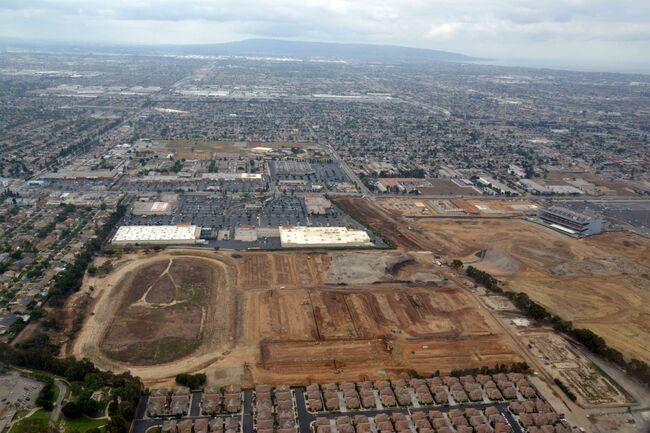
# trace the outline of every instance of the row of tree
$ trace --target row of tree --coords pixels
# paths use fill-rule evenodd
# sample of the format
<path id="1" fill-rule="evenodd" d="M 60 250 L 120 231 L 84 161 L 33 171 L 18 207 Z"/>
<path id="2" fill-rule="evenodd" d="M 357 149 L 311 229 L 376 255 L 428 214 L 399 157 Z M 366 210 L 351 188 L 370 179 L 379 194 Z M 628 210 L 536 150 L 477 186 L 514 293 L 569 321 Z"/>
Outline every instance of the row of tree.
<path id="1" fill-rule="evenodd" d="M 76 257 L 73 263 L 60 273 L 56 277 L 48 293 L 50 303 L 54 305 L 61 305 L 68 295 L 79 290 L 82 284 L 83 277 L 94 256 L 101 248 L 113 228 L 126 212 L 126 207 L 120 204 L 115 211 L 110 215 L 105 223 L 95 231 L 96 236 L 86 244 L 84 248 Z"/>
<path id="2" fill-rule="evenodd" d="M 531 319 L 550 324 L 555 330 L 566 334 L 583 345 L 592 352 L 614 363 L 627 370 L 629 374 L 637 378 L 650 387 L 650 366 L 643 361 L 633 358 L 628 361 L 621 352 L 607 345 L 604 339 L 589 329 L 581 328 L 575 328 L 572 323 L 550 312 L 543 306 L 530 299 L 526 293 L 505 291 L 500 287 L 498 281 L 488 273 L 472 266 L 468 266 L 465 273 L 476 282 L 484 286 L 490 291 L 507 296 L 519 310 Z"/>
<path id="3" fill-rule="evenodd" d="M 525 362 L 516 362 L 518 363 L 506 364 L 497 364 L 493 367 L 483 366 L 479 368 L 456 369 L 452 369 L 449 376 L 459 377 L 467 375 L 475 376 L 479 374 L 488 375 L 503 373 L 527 373 L 529 370 L 529 365 Z"/>

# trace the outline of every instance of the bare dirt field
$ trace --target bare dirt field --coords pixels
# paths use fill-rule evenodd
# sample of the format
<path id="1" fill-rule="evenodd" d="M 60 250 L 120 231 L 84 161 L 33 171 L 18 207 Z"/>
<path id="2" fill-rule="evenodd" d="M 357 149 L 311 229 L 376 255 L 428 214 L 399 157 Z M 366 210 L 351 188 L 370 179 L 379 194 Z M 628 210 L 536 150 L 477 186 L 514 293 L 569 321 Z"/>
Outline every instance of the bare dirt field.
<path id="1" fill-rule="evenodd" d="M 130 273 L 119 283 L 124 294 L 113 320 L 100 344 L 101 349 L 112 359 L 135 364 L 156 364 L 171 361 L 195 349 L 204 337 L 204 325 L 209 323 L 218 329 L 225 329 L 229 317 L 220 308 L 215 301 L 221 294 L 219 288 L 225 286 L 222 276 L 223 270 L 207 259 L 188 257 L 169 257 L 145 265 Z"/>
<path id="2" fill-rule="evenodd" d="M 647 313 L 647 307 L 650 303 L 650 241 L 630 233 L 607 233 L 579 240 L 568 237 L 538 225 L 521 220 L 469 219 L 418 220 L 417 227 L 425 232 L 428 238 L 436 240 L 435 253 L 451 258 L 457 258 L 489 272 L 499 279 L 507 290 L 523 291 L 555 313 L 581 327 L 588 327 L 606 339 L 609 344 L 629 355 L 650 362 L 650 317 Z"/>
<path id="3" fill-rule="evenodd" d="M 108 277 L 94 281 L 92 310 L 73 344 L 69 346 L 69 354 L 90 359 L 101 367 L 117 371 L 128 369 L 143 379 L 148 386 L 169 384 L 177 373 L 204 371 L 212 383 L 254 382 L 291 383 L 381 377 L 415 369 L 426 375 L 434 371 L 521 361 L 512 343 L 469 293 L 438 276 L 436 282 L 416 282 L 415 275 L 433 274 L 431 253 L 365 252 L 303 253 L 219 252 L 192 250 L 169 250 L 154 254 L 125 256 Z M 346 272 L 342 263 L 354 264 L 355 272 Z"/>
<path id="4" fill-rule="evenodd" d="M 404 250 L 422 249 L 450 259 L 458 258 L 490 273 L 499 279 L 507 290 L 526 292 L 535 300 L 566 320 L 571 320 L 576 326 L 589 328 L 603 337 L 611 345 L 627 355 L 650 362 L 650 315 L 646 312 L 650 301 L 650 240 L 631 233 L 607 233 L 582 239 L 574 239 L 542 226 L 519 219 L 471 218 L 405 218 L 396 210 L 385 209 L 367 199 L 349 198 L 340 203 Z"/>
<path id="5" fill-rule="evenodd" d="M 522 199 L 464 199 L 456 198 L 440 199 L 381 197 L 375 201 L 387 211 L 402 217 L 415 218 L 437 217 L 441 216 L 472 217 L 480 216 L 489 217 L 509 217 L 535 213 L 540 205 L 532 200 Z"/>

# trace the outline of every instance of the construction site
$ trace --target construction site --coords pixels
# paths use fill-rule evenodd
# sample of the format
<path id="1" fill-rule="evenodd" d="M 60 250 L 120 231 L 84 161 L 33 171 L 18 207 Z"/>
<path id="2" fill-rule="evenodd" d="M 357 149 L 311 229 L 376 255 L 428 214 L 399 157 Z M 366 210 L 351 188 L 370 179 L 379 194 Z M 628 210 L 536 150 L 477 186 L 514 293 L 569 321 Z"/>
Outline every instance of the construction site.
<path id="1" fill-rule="evenodd" d="M 607 343 L 628 356 L 650 363 L 650 320 L 645 309 L 650 303 L 650 240 L 629 232 L 609 232 L 583 239 L 574 239 L 544 226 L 518 218 L 453 217 L 443 218 L 405 218 L 400 211 L 385 208 L 370 200 L 361 198 L 340 198 L 337 203 L 364 222 L 376 232 L 381 233 L 401 251 L 427 250 L 448 260 L 459 259 L 465 264 L 474 266 L 489 273 L 499 280 L 505 290 L 527 293 L 531 298 L 562 318 L 573 322 L 574 326 L 590 329 L 605 339 Z"/>
<path id="2" fill-rule="evenodd" d="M 578 352 L 564 339 L 558 335 L 551 332 L 530 331 L 526 333 L 525 338 L 530 346 L 533 353 L 542 359 L 546 368 L 552 375 L 568 385 L 574 392 L 582 407 L 592 407 L 606 405 L 614 406 L 633 402 L 629 395 L 613 381 L 594 366 L 591 362 Z"/>
<path id="3" fill-rule="evenodd" d="M 433 270 L 431 253 L 367 252 L 300 253 L 214 252 L 191 250 L 172 250 L 157 253 L 124 255 L 115 265 L 115 271 L 104 278 L 93 280 L 92 310 L 73 344 L 68 347 L 68 354 L 91 359 L 98 366 L 115 371 L 129 370 L 150 385 L 170 384 L 176 374 L 189 371 L 206 373 L 210 383 L 251 385 L 260 382 L 294 384 L 340 380 L 363 380 L 393 377 L 412 370 L 430 376 L 432 368 L 446 373 L 453 369 L 519 362 L 521 358 L 508 338 L 468 293 Z"/>

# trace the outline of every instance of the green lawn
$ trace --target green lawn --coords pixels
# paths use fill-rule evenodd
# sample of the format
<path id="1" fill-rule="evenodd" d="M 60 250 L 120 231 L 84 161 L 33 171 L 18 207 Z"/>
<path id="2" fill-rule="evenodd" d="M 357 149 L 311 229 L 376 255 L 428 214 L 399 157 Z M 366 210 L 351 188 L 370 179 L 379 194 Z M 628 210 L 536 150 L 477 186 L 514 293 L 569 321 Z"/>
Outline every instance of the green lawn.
<path id="1" fill-rule="evenodd" d="M 8 433 L 38 433 L 46 431 L 47 429 L 50 416 L 51 412 L 47 412 L 42 409 L 40 409 L 28 418 L 22 420 L 14 425 Z"/>
<path id="2" fill-rule="evenodd" d="M 75 419 L 65 419 L 65 432 L 68 433 L 72 432 L 76 430 L 82 433 L 92 428 L 99 427 L 107 424 L 108 420 L 104 419 L 98 420 L 89 419 L 84 417 L 82 417 Z"/>

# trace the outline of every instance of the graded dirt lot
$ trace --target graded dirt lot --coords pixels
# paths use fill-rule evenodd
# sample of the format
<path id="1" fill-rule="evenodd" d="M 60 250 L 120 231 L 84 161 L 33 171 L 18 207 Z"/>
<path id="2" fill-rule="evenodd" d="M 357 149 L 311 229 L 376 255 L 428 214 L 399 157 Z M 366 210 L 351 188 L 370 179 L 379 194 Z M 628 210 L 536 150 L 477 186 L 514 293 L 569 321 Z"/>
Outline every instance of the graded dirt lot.
<path id="1" fill-rule="evenodd" d="M 556 314 L 580 327 L 587 327 L 606 339 L 609 344 L 628 355 L 650 363 L 650 315 L 646 312 L 650 301 L 650 240 L 631 233 L 607 233 L 582 239 L 574 239 L 542 226 L 521 219 L 469 218 L 404 218 L 395 210 L 384 209 L 367 199 L 351 198 L 339 201 L 376 230 L 382 233 L 402 250 L 425 249 L 450 260 L 457 258 L 491 273 L 501 281 L 505 289 L 524 292 Z"/>
<path id="2" fill-rule="evenodd" d="M 391 197 L 382 197 L 377 199 L 376 203 L 389 212 L 398 216 L 410 218 L 419 218 L 453 216 L 460 217 L 464 216 L 469 217 L 483 216 L 488 217 L 509 217 L 535 213 L 540 205 L 532 200 L 522 199 L 470 199 L 450 198 L 446 199 L 440 198 L 436 199 Z"/>
<path id="3" fill-rule="evenodd" d="M 633 234 L 623 233 L 608 233 L 580 240 L 571 238 L 541 226 L 521 220 L 437 220 L 418 221 L 417 225 L 430 237 L 439 240 L 435 252 L 449 258 L 457 258 L 485 270 L 504 282 L 504 289 L 523 291 L 555 313 L 581 327 L 588 327 L 606 339 L 609 344 L 629 355 L 650 362 L 650 317 L 647 313 L 647 307 L 650 303 L 650 241 Z"/>
<path id="4" fill-rule="evenodd" d="M 147 385 L 168 384 L 177 373 L 204 371 L 212 383 L 255 382 L 288 383 L 381 377 L 415 369 L 426 375 L 438 370 L 508 363 L 521 360 L 510 341 L 468 292 L 435 275 L 431 253 L 363 252 L 303 253 L 221 252 L 192 250 L 170 250 L 146 255 L 125 256 L 107 278 L 95 281 L 93 313 L 89 315 L 69 352 L 78 357 L 87 357 L 101 367 L 117 371 L 128 369 L 143 379 Z M 415 276 L 430 275 L 429 282 L 417 282 Z"/>

